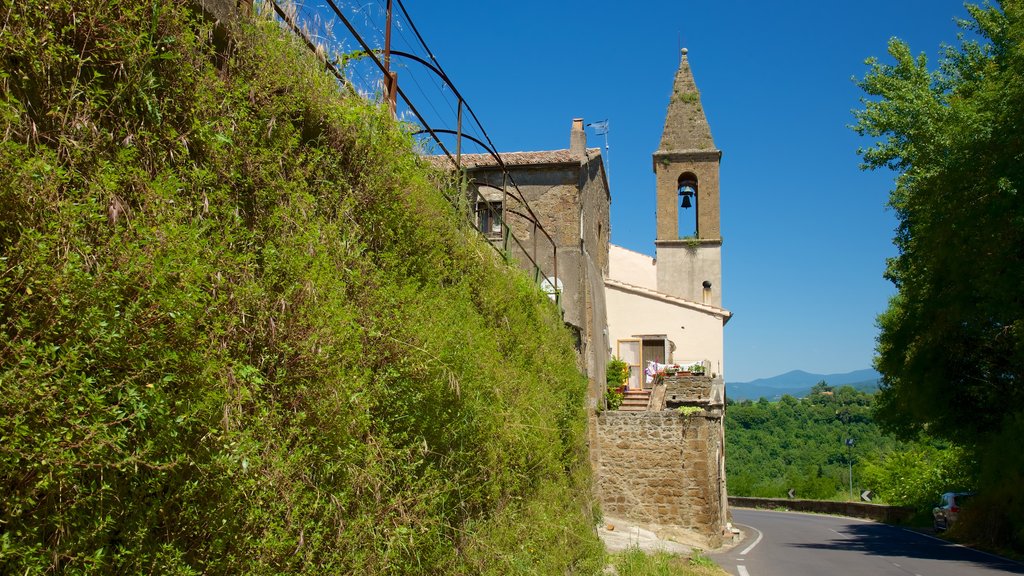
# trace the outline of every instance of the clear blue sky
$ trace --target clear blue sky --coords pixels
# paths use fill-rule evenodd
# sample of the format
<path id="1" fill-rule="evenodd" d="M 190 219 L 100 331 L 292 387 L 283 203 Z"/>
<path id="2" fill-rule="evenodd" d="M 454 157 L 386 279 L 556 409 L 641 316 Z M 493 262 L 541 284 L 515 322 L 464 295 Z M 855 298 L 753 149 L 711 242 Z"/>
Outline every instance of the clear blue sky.
<path id="1" fill-rule="evenodd" d="M 405 1 L 413 21 L 500 151 L 568 148 L 570 119 L 609 120 L 612 242 L 633 250 L 654 254 L 654 180 L 650 162 L 659 140 L 681 46 L 686 47 L 716 144 L 722 151 L 723 304 L 736 315 L 726 327 L 726 378 L 734 382 L 776 375 L 796 368 L 819 373 L 846 372 L 871 366 L 877 331 L 875 321 L 895 289 L 882 277 L 886 258 L 896 254 L 891 241 L 896 218 L 885 206 L 894 175 L 859 171 L 858 146 L 869 145 L 847 128 L 861 95 L 851 78 L 864 76 L 864 58 L 875 55 L 887 61 L 886 42 L 894 35 L 909 43 L 914 53 L 926 52 L 933 63 L 940 43 L 955 43 L 959 30 L 952 19 L 968 15 L 961 2 L 953 0 L 874 0 L 822 2 L 655 1 L 651 2 L 527 0 L 513 2 Z M 432 92 L 429 80 L 416 80 L 412 67 L 396 61 L 402 86 L 429 114 L 452 119 L 440 122 L 454 128 L 451 100 Z M 380 31 L 383 0 L 362 2 L 355 20 L 368 30 Z M 412 31 L 399 23 L 394 48 L 407 50 Z M 590 133 L 589 146 L 603 145 L 603 139 Z"/>

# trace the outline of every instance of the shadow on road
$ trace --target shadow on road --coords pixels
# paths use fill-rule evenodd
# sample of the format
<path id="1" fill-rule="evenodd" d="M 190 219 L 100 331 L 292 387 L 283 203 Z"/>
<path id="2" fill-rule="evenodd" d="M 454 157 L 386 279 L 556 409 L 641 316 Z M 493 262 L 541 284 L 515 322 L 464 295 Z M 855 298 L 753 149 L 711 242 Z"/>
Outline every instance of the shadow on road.
<path id="1" fill-rule="evenodd" d="M 830 541 L 818 543 L 793 543 L 789 545 L 796 548 L 831 550 L 852 550 L 871 555 L 934 560 L 948 562 L 957 562 L 976 567 L 982 567 L 1014 574 L 1024 574 L 1024 565 L 1005 559 L 960 546 L 914 532 L 886 525 L 865 523 L 848 525 Z"/>

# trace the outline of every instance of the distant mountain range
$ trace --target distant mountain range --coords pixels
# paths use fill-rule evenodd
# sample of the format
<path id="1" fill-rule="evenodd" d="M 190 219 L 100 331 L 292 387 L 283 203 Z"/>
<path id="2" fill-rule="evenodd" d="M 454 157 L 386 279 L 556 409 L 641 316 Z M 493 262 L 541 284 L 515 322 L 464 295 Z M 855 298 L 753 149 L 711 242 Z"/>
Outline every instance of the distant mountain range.
<path id="1" fill-rule="evenodd" d="M 727 382 L 726 393 L 729 399 L 740 401 L 748 399 L 757 400 L 763 397 L 769 400 L 777 400 L 786 394 L 799 398 L 807 395 L 812 387 L 820 381 L 824 381 L 831 386 L 839 386 L 848 385 L 863 391 L 874 392 L 879 388 L 880 373 L 873 369 L 863 369 L 851 372 L 838 374 L 814 374 L 799 370 L 795 370 L 774 377 L 757 379 L 749 382 Z"/>

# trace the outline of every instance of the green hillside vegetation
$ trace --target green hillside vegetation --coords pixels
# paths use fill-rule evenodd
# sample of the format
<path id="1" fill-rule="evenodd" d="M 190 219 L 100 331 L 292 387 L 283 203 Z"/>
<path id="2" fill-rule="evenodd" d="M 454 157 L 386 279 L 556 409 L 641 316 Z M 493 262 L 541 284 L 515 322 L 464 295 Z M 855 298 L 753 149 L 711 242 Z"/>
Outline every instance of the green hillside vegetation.
<path id="1" fill-rule="evenodd" d="M 874 396 L 847 386 L 834 388 L 821 381 L 803 400 L 786 395 L 778 403 L 765 400 L 730 403 L 726 409 L 727 478 L 729 495 L 777 498 L 785 498 L 789 489 L 794 489 L 797 499 L 846 499 L 850 498 L 849 463 L 852 457 L 855 498 L 864 490 L 875 492 L 874 501 L 914 507 L 923 511 L 934 505 L 942 492 L 972 486 L 971 463 L 961 450 L 944 443 L 923 437 L 910 441 L 903 441 L 883 431 L 873 420 Z M 845 443 L 849 437 L 855 440 L 851 450 Z"/>
<path id="2" fill-rule="evenodd" d="M 584 381 L 557 309 L 527 278 L 504 262 L 454 211 L 443 194 L 457 194 L 419 164 L 409 138 L 382 108 L 346 94 L 319 64 L 269 19 L 242 23 L 226 42 L 183 1 L 26 0 L 5 8 L 0 45 L 0 502 L 0 573 L 314 574 L 557 574 L 598 572 L 603 554 L 595 533 L 585 443 Z"/>

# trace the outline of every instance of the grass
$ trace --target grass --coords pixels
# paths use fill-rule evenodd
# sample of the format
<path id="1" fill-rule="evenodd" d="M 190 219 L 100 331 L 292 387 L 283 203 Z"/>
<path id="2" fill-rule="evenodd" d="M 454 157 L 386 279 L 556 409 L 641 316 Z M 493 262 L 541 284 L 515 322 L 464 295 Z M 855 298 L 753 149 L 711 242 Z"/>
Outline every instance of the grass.
<path id="1" fill-rule="evenodd" d="M 239 23 L 226 46 L 190 0 L 25 0 L 6 9 L 0 49 L 0 324 L 0 574 L 84 573 L 235 574 L 598 574 L 606 558 L 593 528 L 583 377 L 559 311 L 525 274 L 504 262 L 449 204 L 441 177 L 422 165 L 410 138 L 382 107 L 344 93 L 314 57 L 270 19 L 258 17 Z"/>
<path id="2" fill-rule="evenodd" d="M 719 576 L 728 574 L 699 550 L 694 550 L 689 557 L 663 552 L 648 553 L 635 547 L 631 549 L 612 555 L 610 565 L 618 576 Z"/>

